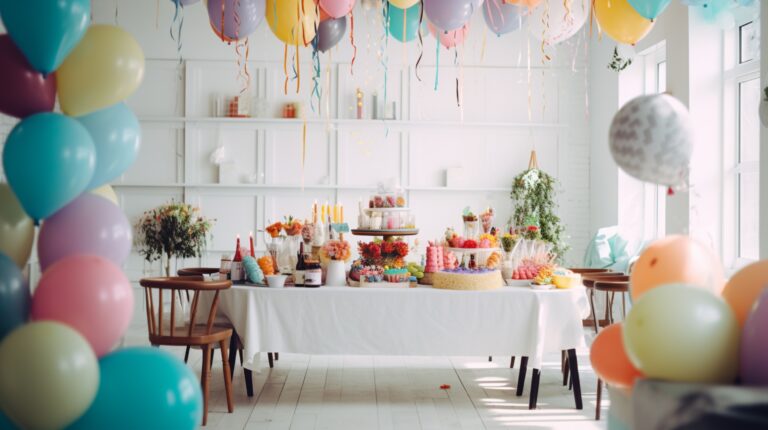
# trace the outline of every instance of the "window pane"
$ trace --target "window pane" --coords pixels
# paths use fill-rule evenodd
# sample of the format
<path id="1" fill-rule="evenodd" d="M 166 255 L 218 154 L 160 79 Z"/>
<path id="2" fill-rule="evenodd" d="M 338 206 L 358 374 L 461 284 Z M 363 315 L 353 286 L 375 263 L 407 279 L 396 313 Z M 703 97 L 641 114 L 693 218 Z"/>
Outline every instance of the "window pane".
<path id="1" fill-rule="evenodd" d="M 741 258 L 757 260 L 759 256 L 759 221 L 758 216 L 759 210 L 758 205 L 759 197 L 758 193 L 759 187 L 759 173 L 744 173 L 739 176 L 739 257 Z"/>
<path id="2" fill-rule="evenodd" d="M 759 136 L 760 126 L 759 122 L 760 84 L 759 78 L 755 78 L 739 84 L 739 142 L 738 159 L 739 163 L 754 162 L 759 161 Z"/>
<path id="3" fill-rule="evenodd" d="M 667 65 L 666 61 L 662 61 L 657 64 L 657 93 L 664 93 L 667 89 Z"/>
<path id="4" fill-rule="evenodd" d="M 758 45 L 756 38 L 757 37 L 756 30 L 756 25 L 752 22 L 742 25 L 739 29 L 739 62 L 744 63 L 752 60 L 755 58 Z"/>

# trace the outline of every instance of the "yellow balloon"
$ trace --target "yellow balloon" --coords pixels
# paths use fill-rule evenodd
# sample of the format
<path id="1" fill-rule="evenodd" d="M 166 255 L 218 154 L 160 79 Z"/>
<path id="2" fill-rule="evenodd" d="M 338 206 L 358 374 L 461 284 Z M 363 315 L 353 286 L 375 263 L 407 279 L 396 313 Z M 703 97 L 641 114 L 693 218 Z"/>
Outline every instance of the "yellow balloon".
<path id="1" fill-rule="evenodd" d="M 315 4 L 313 0 L 267 0 L 266 5 L 266 18 L 272 32 L 283 42 L 290 45 L 300 44 L 305 45 L 309 44 L 315 35 L 315 29 L 319 22 L 319 18 L 316 13 Z"/>
<path id="2" fill-rule="evenodd" d="M 31 253 L 34 237 L 34 222 L 25 212 L 7 182 L 0 185 L 0 252 L 12 259 L 19 268 L 23 268 L 27 262 Z"/>
<path id="3" fill-rule="evenodd" d="M 57 87 L 61 107 L 65 114 L 72 116 L 84 115 L 112 105 L 125 99 L 137 89 L 144 77 L 145 61 L 143 51 L 134 38 L 127 32 L 118 27 L 109 25 L 92 25 L 78 45 L 69 55 L 56 73 Z"/>
<path id="4" fill-rule="evenodd" d="M 406 9 L 418 3 L 419 0 L 389 0 L 389 3 L 401 9 Z"/>
<path id="5" fill-rule="evenodd" d="M 113 188 L 110 185 L 106 184 L 90 191 L 93 194 L 105 198 L 110 201 L 119 206 L 118 198 Z"/>
<path id="6" fill-rule="evenodd" d="M 647 35 L 653 27 L 654 22 L 645 18 L 641 15 L 631 6 L 627 0 L 595 0 L 593 8 L 597 20 L 601 30 L 618 42 L 633 45 L 635 44 Z"/>

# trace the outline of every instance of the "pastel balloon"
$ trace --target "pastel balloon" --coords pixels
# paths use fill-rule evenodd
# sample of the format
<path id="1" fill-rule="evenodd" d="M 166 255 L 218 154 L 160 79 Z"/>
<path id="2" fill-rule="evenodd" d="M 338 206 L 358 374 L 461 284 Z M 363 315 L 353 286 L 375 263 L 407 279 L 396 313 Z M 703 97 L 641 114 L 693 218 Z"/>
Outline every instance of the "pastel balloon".
<path id="1" fill-rule="evenodd" d="M 0 395 L 0 407 L 12 421 L 24 429 L 56 430 L 68 426 L 84 413 L 94 400 L 99 386 L 99 367 L 97 359 L 86 340 L 73 329 L 57 322 L 41 321 L 23 325 L 9 334 L 0 344 Z"/>
<path id="2" fill-rule="evenodd" d="M 78 121 L 58 113 L 41 113 L 30 116 L 17 124 L 8 136 L 3 153 L 3 164 L 8 182 L 28 215 L 36 221 L 46 218 L 60 209 L 75 198 L 86 189 L 91 180 L 95 167 L 95 150 L 92 138 L 88 132 Z"/>
<path id="3" fill-rule="evenodd" d="M 609 133 L 610 150 L 614 160 L 626 173 L 642 181 L 673 187 L 687 184 L 690 161 L 693 149 L 693 128 L 687 108 L 675 98 L 666 94 L 655 94 L 637 97 L 628 102 L 617 112 L 612 121 Z"/>
<path id="4" fill-rule="evenodd" d="M 631 388 L 636 380 L 643 377 L 643 374 L 636 368 L 631 363 L 624 348 L 622 336 L 622 323 L 617 323 L 609 326 L 599 332 L 590 349 L 590 361 L 598 377 L 610 385 L 621 388 Z"/>
<path id="5" fill-rule="evenodd" d="M 633 365 L 649 378 L 681 382 L 704 383 L 732 383 L 737 375 L 739 360 L 739 326 L 731 310 L 723 300 L 710 292 L 696 287 L 681 285 L 665 285 L 649 291 L 634 304 L 624 323 L 623 341 L 626 351 Z"/>
<path id="6" fill-rule="evenodd" d="M 330 18 L 321 22 L 318 26 L 316 37 L 317 41 L 317 47 L 321 52 L 325 52 L 337 44 L 344 36 L 346 29 L 346 17 L 340 18 Z"/>
<path id="7" fill-rule="evenodd" d="M 73 430 L 98 430 L 109 428 L 113 430 L 162 429 L 190 430 L 198 428 L 202 420 L 203 402 L 200 385 L 195 374 L 177 358 L 163 350 L 146 347 L 132 347 L 118 350 L 103 357 L 100 361 L 101 382 L 96 398 L 88 411 L 69 428 Z"/>
<path id="8" fill-rule="evenodd" d="M 0 410 L 0 430 L 21 430 L 4 414 Z"/>
<path id="9" fill-rule="evenodd" d="M 314 37 L 319 20 L 313 0 L 267 0 L 266 7 L 266 18 L 270 28 L 277 38 L 286 44 L 291 45 L 308 45 Z"/>
<path id="10" fill-rule="evenodd" d="M 178 3 L 182 6 L 189 6 L 195 4 L 199 2 L 199 0 L 170 0 L 174 3 Z"/>
<path id="11" fill-rule="evenodd" d="M 487 26 L 495 33 L 499 35 L 505 34 L 519 29 L 525 21 L 528 11 L 522 6 L 504 3 L 502 0 L 487 0 L 482 8 L 483 10 L 483 16 Z"/>
<path id="12" fill-rule="evenodd" d="M 532 9 L 539 5 L 542 1 L 543 0 L 503 0 L 505 1 L 505 3 L 514 5 L 525 6 L 529 9 Z"/>
<path id="13" fill-rule="evenodd" d="M 741 326 L 743 327 L 750 312 L 756 304 L 760 296 L 768 287 L 768 260 L 761 260 L 744 267 L 730 277 L 722 292 L 722 297 L 729 304 Z"/>
<path id="14" fill-rule="evenodd" d="M 451 48 L 463 44 L 466 37 L 469 31 L 469 27 L 465 26 L 457 30 L 449 31 L 443 31 L 437 28 L 431 23 L 428 22 L 428 28 L 431 34 L 435 36 L 444 47 Z"/>
<path id="15" fill-rule="evenodd" d="M 145 61 L 142 49 L 130 33 L 118 27 L 110 25 L 91 25 L 84 38 L 66 59 L 57 72 L 57 82 L 60 106 L 65 114 L 72 116 L 81 116 L 107 107 L 124 100 L 138 88 L 144 76 Z"/>
<path id="16" fill-rule="evenodd" d="M 96 160 L 95 171 L 88 187 L 90 189 L 96 188 L 117 178 L 125 172 L 134 162 L 140 149 L 141 135 L 141 127 L 138 120 L 130 108 L 123 103 L 118 103 L 109 107 L 78 118 L 77 119 L 89 132 L 94 142 L 96 153 Z"/>
<path id="17" fill-rule="evenodd" d="M 92 190 L 91 189 L 90 193 L 106 199 L 119 207 L 118 197 L 113 188 L 109 185 L 104 185 L 100 187 Z"/>
<path id="18" fill-rule="evenodd" d="M 104 258 L 93 255 L 78 255 L 62 259 L 45 271 L 33 295 L 31 314 L 32 320 L 54 320 L 65 324 L 77 330 L 87 339 L 97 356 L 102 356 L 112 349 L 126 330 L 131 320 L 134 302 L 130 284 L 120 268 Z"/>
<path id="19" fill-rule="evenodd" d="M 13 0 L 0 0 L 0 15 L 7 32 L 35 69 L 45 74 L 55 71 L 80 41 L 88 28 L 91 11 L 90 0 L 37 0 L 32 8 L 28 2 Z"/>
<path id="20" fill-rule="evenodd" d="M 474 0 L 423 0 L 425 14 L 436 28 L 446 31 L 458 30 L 467 24 L 477 6 Z"/>
<path id="21" fill-rule="evenodd" d="M 19 268 L 23 268 L 29 259 L 33 244 L 35 231 L 34 222 L 24 211 L 15 195 L 7 183 L 0 183 L 0 252 L 11 258 Z"/>
<path id="22" fill-rule="evenodd" d="M 585 24 L 589 15 L 590 8 L 590 4 L 588 0 L 570 0 L 567 5 L 561 0 L 545 0 L 549 3 L 547 7 L 542 6 L 532 10 L 529 18 L 530 32 L 536 39 L 545 41 L 549 45 L 554 45 L 564 41 L 570 38 L 580 30 Z M 548 13 L 548 19 L 544 19 L 544 13 Z"/>
<path id="23" fill-rule="evenodd" d="M 751 385 L 768 386 L 768 351 L 768 288 L 764 288 L 754 308 L 748 317 L 744 325 L 741 341 L 740 358 L 740 372 L 742 384 Z M 768 280 L 765 286 L 768 287 Z"/>
<path id="24" fill-rule="evenodd" d="M 401 9 L 406 9 L 411 7 L 419 3 L 419 0 L 389 0 L 389 4 L 390 4 Z"/>
<path id="25" fill-rule="evenodd" d="M 719 295 L 725 284 L 723 269 L 719 259 L 710 248 L 695 239 L 682 235 L 672 235 L 653 242 L 643 251 L 635 264 L 630 277 L 630 292 L 633 300 L 637 300 L 644 294 L 653 289 L 666 284 L 685 284 L 698 287 Z"/>
<path id="26" fill-rule="evenodd" d="M 401 42 L 407 42 L 413 40 L 418 36 L 421 13 L 421 5 L 417 4 L 407 9 L 401 9 L 391 4 L 388 5 L 388 31 L 395 39 Z"/>
<path id="27" fill-rule="evenodd" d="M 81 254 L 98 255 L 119 266 L 124 263 L 131 251 L 132 237 L 132 227 L 121 209 L 116 205 L 101 197 L 86 192 L 46 220 L 40 229 L 37 248 L 41 269 L 45 271 L 56 262 L 70 256 Z"/>
<path id="28" fill-rule="evenodd" d="M 654 22 L 640 15 L 628 2 L 628 0 L 594 0 L 593 9 L 597 20 L 601 30 L 613 39 L 618 42 L 631 45 L 635 44 L 645 37 L 653 28 Z"/>
<path id="29" fill-rule="evenodd" d="M 19 118 L 23 118 L 36 113 L 53 111 L 56 94 L 55 75 L 45 77 L 34 69 L 8 35 L 0 35 L 0 61 L 3 65 L 0 69 L 0 82 L 3 82 L 3 90 L 0 94 L 0 111 L 4 114 Z"/>
<path id="30" fill-rule="evenodd" d="M 657 18 L 668 6 L 672 0 L 628 0 L 629 4 L 642 16 L 650 20 Z"/>
<path id="31" fill-rule="evenodd" d="M 21 271 L 11 259 L 0 252 L 0 341 L 13 330 L 27 322 L 29 314 L 29 309 L 31 300 L 29 286 Z"/>
<path id="32" fill-rule="evenodd" d="M 319 0 L 319 4 L 322 9 L 330 16 L 334 18 L 340 18 L 344 17 L 351 12 L 354 6 L 356 0 Z"/>
<path id="33" fill-rule="evenodd" d="M 226 41 L 235 41 L 245 39 L 252 34 L 263 20 L 266 11 L 265 0 L 208 0 L 207 5 L 208 16 L 215 33 L 220 37 L 224 36 Z"/>

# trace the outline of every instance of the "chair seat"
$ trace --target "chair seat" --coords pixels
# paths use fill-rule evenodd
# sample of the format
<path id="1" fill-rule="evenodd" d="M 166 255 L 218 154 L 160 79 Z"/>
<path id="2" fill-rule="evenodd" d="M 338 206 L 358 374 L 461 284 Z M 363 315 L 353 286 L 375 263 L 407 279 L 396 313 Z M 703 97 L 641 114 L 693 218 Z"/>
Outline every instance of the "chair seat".
<path id="1" fill-rule="evenodd" d="M 212 326 L 210 333 L 207 333 L 207 328 L 205 324 L 197 324 L 193 326 L 191 336 L 189 334 L 189 324 L 182 327 L 176 327 L 174 330 L 174 336 L 170 336 L 170 327 L 164 327 L 162 336 L 149 335 L 150 342 L 154 345 L 187 346 L 199 346 L 208 345 L 229 339 L 232 335 L 233 331 L 231 324 L 221 324 L 217 323 Z"/>
<path id="2" fill-rule="evenodd" d="M 604 281 L 600 280 L 595 282 L 593 287 L 597 291 L 611 292 L 622 293 L 629 291 L 629 283 L 621 281 Z"/>

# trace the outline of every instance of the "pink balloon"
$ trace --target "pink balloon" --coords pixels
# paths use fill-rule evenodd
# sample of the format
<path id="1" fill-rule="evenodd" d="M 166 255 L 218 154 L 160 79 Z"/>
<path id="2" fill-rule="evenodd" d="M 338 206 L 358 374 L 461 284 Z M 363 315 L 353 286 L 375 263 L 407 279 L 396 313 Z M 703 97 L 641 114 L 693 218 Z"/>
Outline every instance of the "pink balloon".
<path id="1" fill-rule="evenodd" d="M 439 40 L 441 44 L 447 48 L 451 48 L 464 43 L 469 31 L 469 24 L 467 23 L 457 30 L 445 31 L 439 29 L 430 22 L 428 24 L 429 31 Z"/>
<path id="2" fill-rule="evenodd" d="M 119 268 L 109 261 L 101 257 L 88 255 L 79 255 L 62 259 L 45 271 L 33 295 L 31 313 L 31 320 L 51 320 L 63 323 L 75 329 L 87 339 L 98 357 L 111 351 L 130 324 L 133 312 L 134 297 L 128 280 Z"/>
<path id="3" fill-rule="evenodd" d="M 0 81 L 3 85 L 3 89 L 0 93 L 0 112 L 22 119 L 36 113 L 52 111 L 55 103 L 56 91 L 55 74 L 50 74 L 46 77 L 32 68 L 24 55 L 16 46 L 7 34 L 2 34 L 0 38 L 0 61 L 3 65 L 0 69 Z"/>
<path id="4" fill-rule="evenodd" d="M 321 8 L 329 15 L 334 18 L 340 18 L 345 16 L 351 12 L 355 4 L 355 0 L 320 0 L 319 3 Z"/>

